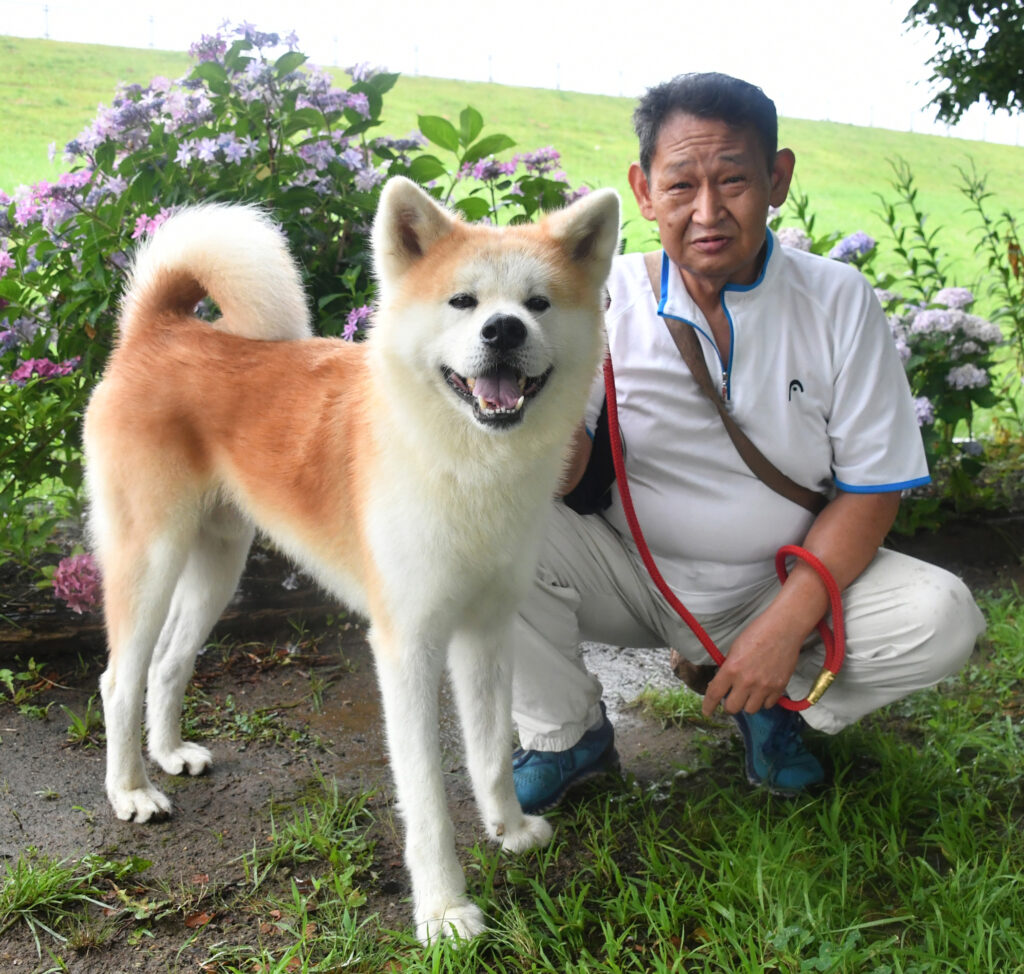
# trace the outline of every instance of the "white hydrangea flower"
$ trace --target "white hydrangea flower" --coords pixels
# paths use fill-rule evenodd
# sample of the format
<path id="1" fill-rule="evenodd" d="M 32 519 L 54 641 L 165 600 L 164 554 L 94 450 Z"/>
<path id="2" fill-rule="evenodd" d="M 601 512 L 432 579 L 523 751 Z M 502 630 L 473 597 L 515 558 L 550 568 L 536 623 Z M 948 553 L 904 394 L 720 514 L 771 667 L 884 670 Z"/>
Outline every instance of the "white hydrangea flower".
<path id="1" fill-rule="evenodd" d="M 812 244 L 812 239 L 803 229 L 796 227 L 782 227 L 775 233 L 781 245 L 806 252 L 810 251 Z"/>
<path id="2" fill-rule="evenodd" d="M 947 384 L 956 389 L 982 388 L 989 385 L 990 379 L 986 371 L 969 362 L 951 369 L 946 378 Z"/>

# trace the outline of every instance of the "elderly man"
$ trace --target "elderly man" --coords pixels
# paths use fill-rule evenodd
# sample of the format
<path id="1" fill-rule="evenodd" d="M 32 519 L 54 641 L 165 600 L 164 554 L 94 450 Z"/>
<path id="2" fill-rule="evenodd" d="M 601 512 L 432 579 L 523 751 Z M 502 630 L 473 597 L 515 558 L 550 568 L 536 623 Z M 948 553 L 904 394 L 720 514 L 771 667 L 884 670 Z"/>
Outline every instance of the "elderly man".
<path id="1" fill-rule="evenodd" d="M 928 473 L 908 385 L 881 308 L 864 276 L 847 265 L 780 246 L 766 226 L 769 207 L 783 205 L 794 173 L 794 153 L 777 147 L 776 106 L 759 88 L 723 74 L 683 75 L 646 93 L 633 115 L 641 156 L 628 175 L 642 215 L 657 224 L 663 251 L 655 255 L 629 254 L 617 259 L 609 281 L 608 344 L 614 367 L 626 476 L 638 518 L 658 568 L 673 592 L 698 619 L 727 657 L 706 689 L 703 710 L 709 716 L 719 705 L 735 719 L 744 740 L 747 778 L 777 792 L 796 793 L 822 781 L 822 767 L 801 741 L 804 724 L 835 734 L 865 714 L 954 673 L 964 663 L 985 623 L 964 584 L 941 569 L 879 547 L 895 518 L 902 490 L 928 482 Z M 692 664 L 708 664 L 707 652 L 657 589 L 637 553 L 616 484 L 605 510 L 584 515 L 556 501 L 536 583 L 518 619 L 513 707 L 522 746 L 513 759 L 517 792 L 525 811 L 549 809 L 574 784 L 607 768 L 615 756 L 612 727 L 604 713 L 601 684 L 579 661 L 581 639 L 627 646 L 674 647 Z M 822 561 L 843 591 L 847 636 L 846 662 L 828 693 L 801 716 L 778 705 L 783 694 L 802 698 L 822 667 L 823 649 L 814 627 L 830 608 L 821 578 L 800 561 L 781 585 L 772 567 L 777 547 L 799 543 Z M 768 459 L 809 494 L 823 493 L 821 511 L 813 512 L 766 486 L 741 458 L 710 398 L 703 392 L 665 325 L 672 320 L 691 330 L 727 412 Z M 586 470 L 605 391 L 598 382 L 569 470 L 568 491 Z"/>

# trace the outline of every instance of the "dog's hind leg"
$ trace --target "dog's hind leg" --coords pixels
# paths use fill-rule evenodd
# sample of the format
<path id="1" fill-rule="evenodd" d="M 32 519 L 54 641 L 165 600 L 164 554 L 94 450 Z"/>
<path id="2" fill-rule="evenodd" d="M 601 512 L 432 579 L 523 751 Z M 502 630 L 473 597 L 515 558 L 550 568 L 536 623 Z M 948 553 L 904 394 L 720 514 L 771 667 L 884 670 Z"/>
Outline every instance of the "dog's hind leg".
<path id="1" fill-rule="evenodd" d="M 105 543 L 99 553 L 103 571 L 104 601 L 110 654 L 107 667 L 100 680 L 107 739 L 106 789 L 117 818 L 142 822 L 170 810 L 170 801 L 148 780 L 141 751 L 141 729 L 144 693 L 148 668 L 162 626 L 166 618 L 174 587 L 186 554 L 180 540 L 154 539 L 147 543 L 119 537 L 119 544 Z"/>
<path id="2" fill-rule="evenodd" d="M 166 773 L 198 775 L 212 764 L 212 755 L 206 747 L 181 740 L 181 713 L 184 696 L 200 647 L 236 590 L 254 534 L 250 524 L 230 507 L 221 506 L 205 514 L 175 587 L 170 606 L 148 673 L 147 706 L 147 739 L 149 755 Z"/>
<path id="3" fill-rule="evenodd" d="M 442 774 L 439 735 L 439 694 L 443 665 L 443 654 L 435 647 L 385 638 L 375 626 L 370 635 L 375 654 L 381 688 L 390 757 L 400 811 L 405 825 L 405 856 L 412 883 L 417 938 L 425 944 L 447 936 L 470 938 L 486 929 L 482 911 L 465 896 L 466 881 L 455 851 L 453 824 L 449 815 Z"/>
<path id="4" fill-rule="evenodd" d="M 488 834 L 508 851 L 517 852 L 548 843 L 553 829 L 543 817 L 524 814 L 516 797 L 512 773 L 511 660 L 509 655 L 510 627 L 506 626 L 498 630 L 488 624 L 478 627 L 465 627 L 455 633 L 449 647 L 449 667 L 463 731 L 468 768 L 480 814 Z"/>

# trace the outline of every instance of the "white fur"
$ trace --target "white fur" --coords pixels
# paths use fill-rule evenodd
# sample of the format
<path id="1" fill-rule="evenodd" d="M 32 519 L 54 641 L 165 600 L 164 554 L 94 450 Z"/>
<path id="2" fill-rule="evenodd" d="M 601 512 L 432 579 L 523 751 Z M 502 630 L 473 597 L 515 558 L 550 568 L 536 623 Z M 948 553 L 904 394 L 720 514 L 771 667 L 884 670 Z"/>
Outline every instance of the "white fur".
<path id="1" fill-rule="evenodd" d="M 453 218 L 407 180 L 392 180 L 384 190 L 373 236 L 382 301 L 367 345 L 369 441 L 345 445 L 360 462 L 346 490 L 363 491 L 360 524 L 323 523 L 312 536 L 288 510 L 268 505 L 259 481 L 224 461 L 216 467 L 215 482 L 159 502 L 171 511 L 158 537 L 149 538 L 123 579 L 107 578 L 108 604 L 120 584 L 131 586 L 129 622 L 101 682 L 108 732 L 107 793 L 118 817 L 143 821 L 170 811 L 170 802 L 148 779 L 140 751 L 143 688 L 146 682 L 149 755 L 169 774 L 199 774 L 212 764 L 208 749 L 181 740 L 180 706 L 198 649 L 235 588 L 256 525 L 331 591 L 371 618 L 370 640 L 375 652 L 390 754 L 406 838 L 417 934 L 424 943 L 443 936 L 471 937 L 484 929 L 483 913 L 467 896 L 445 798 L 438 737 L 438 693 L 447 662 L 464 732 L 468 768 L 485 831 L 512 853 L 545 843 L 553 832 L 544 818 L 524 815 L 515 797 L 511 769 L 511 663 L 506 651 L 514 609 L 533 575 L 546 509 L 560 476 L 566 444 L 578 420 L 604 346 L 597 299 L 618 237 L 618 200 L 612 193 L 597 193 L 549 220 L 547 238 L 565 247 L 562 258 L 541 257 L 544 248 L 499 246 L 490 253 L 463 257 L 441 299 L 403 293 L 404 276 L 458 225 Z M 160 274 L 186 272 L 208 288 L 236 329 L 258 339 L 302 337 L 308 330 L 298 276 L 277 232 L 251 208 L 204 207 L 175 216 L 138 257 L 124 314 L 127 321 L 153 298 Z M 481 325 L 494 312 L 519 316 L 528 335 L 517 355 L 530 376 L 554 367 L 549 382 L 527 407 L 521 424 L 506 430 L 484 429 L 442 379 L 441 365 L 472 375 L 482 362 Z M 116 361 L 90 406 L 85 435 L 95 548 L 102 564 L 124 565 L 124 551 L 136 540 L 116 467 L 119 453 L 108 441 L 121 367 Z M 533 293 L 551 293 L 567 267 L 586 276 L 590 309 L 560 305 L 532 315 L 523 304 Z M 373 570 L 361 575 L 337 552 L 357 536 Z M 469 312 L 450 308 L 446 296 L 469 288 L 480 300 Z M 130 416 L 115 435 L 128 439 L 138 434 Z"/>
<path id="2" fill-rule="evenodd" d="M 312 331 L 298 267 L 288 249 L 286 239 L 266 213 L 256 206 L 205 204 L 180 211 L 167 221 L 136 253 L 122 310 L 122 331 L 132 326 L 135 304 L 161 272 L 187 267 L 209 295 L 215 295 L 224 317 L 214 326 L 255 339 L 286 340 L 312 336 Z"/>

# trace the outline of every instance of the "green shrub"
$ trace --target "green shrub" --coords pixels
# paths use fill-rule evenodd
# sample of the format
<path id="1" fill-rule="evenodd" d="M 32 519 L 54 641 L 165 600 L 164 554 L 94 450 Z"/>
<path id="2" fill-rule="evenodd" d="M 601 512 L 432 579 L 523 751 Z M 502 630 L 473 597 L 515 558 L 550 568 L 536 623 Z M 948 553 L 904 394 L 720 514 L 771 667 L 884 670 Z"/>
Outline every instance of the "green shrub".
<path id="1" fill-rule="evenodd" d="M 280 222 L 300 263 L 321 332 L 358 340 L 368 322 L 374 294 L 367 235 L 384 180 L 393 173 L 408 176 L 471 219 L 505 222 L 531 219 L 539 210 L 560 206 L 584 190 L 571 191 L 552 147 L 500 160 L 515 143 L 503 133 L 485 134 L 481 113 L 467 106 L 455 124 L 434 115 L 420 116 L 420 131 L 401 139 L 373 134 L 381 124 L 383 100 L 398 76 L 355 66 L 347 87 L 336 87 L 330 75 L 308 65 L 295 40 L 245 27 L 204 38 L 191 49 L 198 64 L 187 78 L 126 86 L 65 151 L 73 170 L 52 183 L 41 182 L 11 197 L 0 195 L 0 559 L 28 566 L 59 549 L 54 533 L 64 520 L 80 514 L 82 412 L 112 345 L 121 284 L 134 242 L 152 233 L 177 207 L 205 200 L 260 202 Z M 428 140 L 441 155 L 425 152 Z"/>

